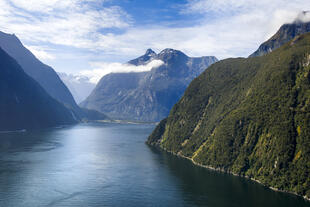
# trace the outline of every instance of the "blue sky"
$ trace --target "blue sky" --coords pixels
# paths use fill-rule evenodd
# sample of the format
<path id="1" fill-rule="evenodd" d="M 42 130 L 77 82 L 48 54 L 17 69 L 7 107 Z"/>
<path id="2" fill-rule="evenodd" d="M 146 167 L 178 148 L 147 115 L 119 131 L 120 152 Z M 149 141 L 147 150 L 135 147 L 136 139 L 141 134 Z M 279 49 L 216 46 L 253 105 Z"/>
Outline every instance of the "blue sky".
<path id="1" fill-rule="evenodd" d="M 100 76 L 113 71 L 122 71 L 120 63 L 123 63 L 144 53 L 147 48 L 151 48 L 157 52 L 167 48 L 179 49 L 190 56 L 200 56 L 213 55 L 221 59 L 232 57 L 246 57 L 256 49 L 260 44 L 271 36 L 282 24 L 292 22 L 299 12 L 310 9 L 310 0 L 172 0 L 0 0 L 0 30 L 9 33 L 15 33 L 30 50 L 41 60 L 51 66 L 57 71 L 77 74 L 81 73 L 89 75 Z"/>

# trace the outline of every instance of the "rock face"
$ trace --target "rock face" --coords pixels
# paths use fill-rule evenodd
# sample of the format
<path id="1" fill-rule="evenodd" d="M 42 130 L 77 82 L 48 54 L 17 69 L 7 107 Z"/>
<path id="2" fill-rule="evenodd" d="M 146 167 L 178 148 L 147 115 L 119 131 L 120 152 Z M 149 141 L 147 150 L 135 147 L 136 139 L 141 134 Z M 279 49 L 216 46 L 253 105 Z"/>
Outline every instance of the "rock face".
<path id="1" fill-rule="evenodd" d="M 157 58 L 157 54 L 151 49 L 148 49 L 144 55 L 130 61 L 127 63 L 138 66 L 139 65 L 143 65 Z"/>
<path id="2" fill-rule="evenodd" d="M 184 95 L 171 111 L 168 117 L 161 122 L 150 136 L 147 142 L 179 155 L 187 157 L 199 164 L 225 171 L 249 177 L 259 181 L 265 185 L 286 191 L 290 191 L 310 198 L 310 49 L 310 33 L 300 36 L 276 50 L 261 57 L 228 59 L 215 63 L 199 76 L 191 82 Z"/>
<path id="3" fill-rule="evenodd" d="M 27 129 L 34 129 L 46 127 L 51 127 L 64 124 L 71 124 L 76 122 L 73 114 L 65 106 L 54 99 L 34 80 L 24 72 L 18 63 L 3 50 L 0 47 L 0 131 Z"/>
<path id="4" fill-rule="evenodd" d="M 94 90 L 88 98 L 80 104 L 82 106 L 91 109 L 97 110 L 106 114 L 110 117 L 116 119 L 120 119 L 140 121 L 158 121 L 167 116 L 173 105 L 179 100 L 189 83 L 210 65 L 218 60 L 214 57 L 210 57 L 192 58 L 179 51 L 171 49 L 166 49 L 157 54 L 149 48 L 144 55 L 127 63 L 137 65 L 145 65 L 154 60 L 160 60 L 164 63 L 148 72 L 128 73 L 114 73 L 104 76 L 99 82 Z"/>
<path id="5" fill-rule="evenodd" d="M 58 101 L 63 104 L 74 113 L 74 116 L 78 122 L 83 119 L 93 119 L 88 117 L 89 112 L 85 109 L 81 109 L 76 103 L 72 95 L 68 89 L 62 81 L 54 70 L 54 69 L 46 65 L 36 58 L 28 49 L 24 47 L 20 40 L 14 35 L 7 34 L 0 31 L 0 47 L 13 58 L 17 61 L 24 71 L 27 74 L 40 84 L 47 93 L 52 97 Z M 106 117 L 104 114 L 98 113 L 98 117 Z M 91 114 L 95 113 L 93 110 Z"/>
<path id="6" fill-rule="evenodd" d="M 306 22 L 304 21 L 306 16 L 310 15 L 308 12 L 304 12 L 299 15 L 299 16 L 294 22 L 290 24 L 286 24 L 282 25 L 278 32 L 274 35 L 268 40 L 262 44 L 260 46 L 254 53 L 249 56 L 251 57 L 262 56 L 280 47 L 284 44 L 291 40 L 295 37 L 305 33 L 310 32 L 310 22 Z"/>

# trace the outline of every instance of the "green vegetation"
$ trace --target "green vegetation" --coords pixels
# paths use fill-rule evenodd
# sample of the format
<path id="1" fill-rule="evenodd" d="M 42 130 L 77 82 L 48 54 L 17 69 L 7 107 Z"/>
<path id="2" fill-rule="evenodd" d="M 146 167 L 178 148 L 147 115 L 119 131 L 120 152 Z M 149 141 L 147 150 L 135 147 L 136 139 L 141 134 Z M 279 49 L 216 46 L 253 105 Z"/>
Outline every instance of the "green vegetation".
<path id="1" fill-rule="evenodd" d="M 226 171 L 256 179 L 268 186 L 277 188 L 281 190 L 295 192 L 301 195 L 305 195 L 310 199 L 310 33 L 297 38 L 271 53 L 262 57 L 227 59 L 214 64 L 192 82 L 179 102 L 173 107 L 168 118 L 162 121 L 150 136 L 148 143 L 190 158 L 200 164 L 222 169 Z"/>

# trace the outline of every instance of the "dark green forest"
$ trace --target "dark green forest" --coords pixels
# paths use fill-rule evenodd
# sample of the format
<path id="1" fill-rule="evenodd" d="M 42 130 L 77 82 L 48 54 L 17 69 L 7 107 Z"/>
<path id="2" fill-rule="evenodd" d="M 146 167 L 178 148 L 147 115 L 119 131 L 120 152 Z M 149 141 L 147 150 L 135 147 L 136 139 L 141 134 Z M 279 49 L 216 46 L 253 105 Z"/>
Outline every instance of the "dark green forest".
<path id="1" fill-rule="evenodd" d="M 171 111 L 167 119 L 163 120 L 149 137 L 148 144 L 159 146 L 164 149 L 191 159 L 196 163 L 255 179 L 267 186 L 276 188 L 280 190 L 294 192 L 300 195 L 310 197 L 310 52 L 310 34 L 305 34 L 297 37 L 278 49 L 266 55 L 260 57 L 227 59 L 214 64 L 193 81 L 187 89 L 184 95 Z"/>

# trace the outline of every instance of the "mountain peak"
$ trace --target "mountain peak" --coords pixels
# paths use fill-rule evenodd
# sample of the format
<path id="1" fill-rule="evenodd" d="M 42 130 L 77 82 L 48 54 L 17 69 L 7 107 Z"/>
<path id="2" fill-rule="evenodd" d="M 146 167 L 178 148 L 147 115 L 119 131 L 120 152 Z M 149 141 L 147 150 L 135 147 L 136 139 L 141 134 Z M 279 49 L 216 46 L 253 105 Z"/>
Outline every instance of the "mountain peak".
<path id="1" fill-rule="evenodd" d="M 0 37 L 1 39 L 5 39 L 5 41 L 13 41 L 13 42 L 21 44 L 21 42 L 18 38 L 14 33 L 12 34 L 7 33 L 0 31 Z"/>
<path id="2" fill-rule="evenodd" d="M 159 59 L 163 60 L 165 62 L 169 59 L 179 58 L 184 59 L 184 60 L 188 58 L 188 56 L 182 52 L 181 51 L 169 48 L 167 48 L 163 50 L 158 54 Z"/>
<path id="3" fill-rule="evenodd" d="M 149 49 L 146 50 L 145 55 L 150 56 L 156 55 L 156 54 L 153 50 L 149 48 Z"/>
<path id="4" fill-rule="evenodd" d="M 153 50 L 149 48 L 149 49 L 146 50 L 145 54 L 135 59 L 131 60 L 128 62 L 129 64 L 138 65 L 144 65 L 146 64 L 152 60 L 157 57 L 157 55 Z"/>
<path id="5" fill-rule="evenodd" d="M 171 53 L 182 53 L 182 52 L 171 48 L 167 48 L 163 50 L 158 54 L 163 54 L 166 53 L 164 54 Z"/>

